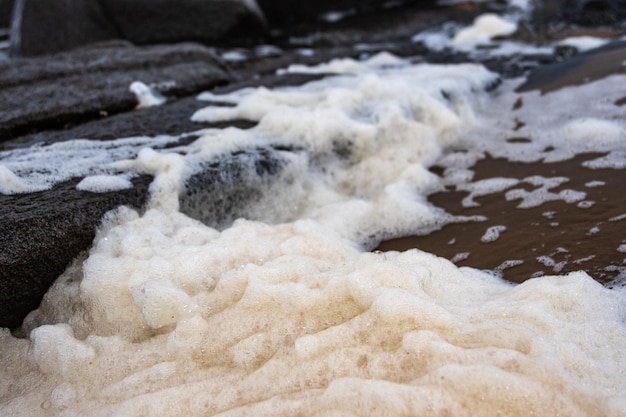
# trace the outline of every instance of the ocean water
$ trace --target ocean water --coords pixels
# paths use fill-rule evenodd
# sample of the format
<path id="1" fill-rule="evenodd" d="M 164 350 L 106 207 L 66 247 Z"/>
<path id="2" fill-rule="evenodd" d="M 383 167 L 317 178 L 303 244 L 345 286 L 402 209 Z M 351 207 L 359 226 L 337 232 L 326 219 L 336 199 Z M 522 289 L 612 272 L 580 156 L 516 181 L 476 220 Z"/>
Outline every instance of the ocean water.
<path id="1" fill-rule="evenodd" d="M 121 208 L 107 215 L 88 253 L 76 260 L 51 288 L 39 308 L 28 316 L 21 331 L 29 337 L 16 338 L 6 329 L 0 330 L 0 415 L 13 416 L 426 416 L 626 416 L 626 291 L 621 280 L 608 289 L 583 272 L 537 278 L 516 286 L 489 272 L 463 267 L 424 251 L 370 253 L 379 241 L 417 228 L 435 229 L 448 222 L 479 220 L 451 216 L 427 202 L 428 193 L 464 182 L 473 175 L 471 166 L 486 154 L 515 161 L 558 161 L 586 152 L 604 153 L 589 168 L 615 168 L 618 176 L 624 167 L 626 121 L 623 116 L 624 74 L 542 95 L 537 91 L 515 93 L 522 80 L 504 80 L 477 64 L 441 65 L 419 64 L 384 53 L 365 60 L 340 59 L 315 67 L 292 66 L 284 71 L 331 73 L 328 77 L 296 87 L 251 88 L 220 95 L 208 92 L 197 97 L 208 105 L 189 117 L 198 121 L 257 120 L 254 129 L 205 129 L 191 145 L 172 147 L 180 137 L 124 138 L 111 142 L 76 141 L 0 153 L 0 193 L 15 193 L 43 189 L 72 176 L 85 176 L 81 186 L 93 192 L 127 187 L 132 176 L 147 172 L 155 176 L 146 212 Z M 247 209 L 248 216 L 216 230 L 182 211 L 187 181 L 209 162 L 231 151 L 272 147 L 278 149 L 284 165 L 274 181 L 258 186 L 263 197 Z M 529 207 L 556 198 L 574 204 L 584 201 L 585 195 L 554 190 L 568 179 L 536 177 L 534 193 L 522 188 L 512 198 Z M 509 188 L 518 179 L 498 178 L 473 184 L 466 205 L 475 204 L 472 198 Z M 499 227 L 482 237 L 490 242 L 506 230 Z M 435 163 L 446 171 L 442 179 L 427 169 Z M 524 137 L 529 140 L 510 142 L 510 137 Z M 69 157 L 84 162 L 67 165 Z"/>

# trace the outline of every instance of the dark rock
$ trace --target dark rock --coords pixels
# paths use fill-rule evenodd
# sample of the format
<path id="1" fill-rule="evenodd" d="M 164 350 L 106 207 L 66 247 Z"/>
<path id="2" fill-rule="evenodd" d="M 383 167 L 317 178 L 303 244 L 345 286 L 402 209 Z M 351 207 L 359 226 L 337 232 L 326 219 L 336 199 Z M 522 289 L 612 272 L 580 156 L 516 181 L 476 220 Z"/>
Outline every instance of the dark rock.
<path id="1" fill-rule="evenodd" d="M 626 60 L 626 41 L 615 41 L 601 47 L 575 56 L 566 60 L 535 68 L 528 76 L 525 82 L 517 88 L 518 93 L 538 89 L 544 94 L 566 86 L 579 85 L 619 73 L 626 73 L 626 68 L 623 64 Z"/>
<path id="2" fill-rule="evenodd" d="M 214 228 L 223 229 L 231 224 L 235 219 L 243 217 L 254 220 L 263 220 L 256 217 L 254 209 L 264 198 L 268 197 L 268 191 L 273 187 L 283 187 L 278 180 L 293 159 L 288 157 L 295 150 L 278 147 L 260 147 L 252 149 L 243 149 L 206 162 L 199 171 L 189 177 L 185 182 L 185 192 L 180 197 L 180 211 Z M 287 182 L 293 182 L 293 178 L 288 176 Z"/>
<path id="3" fill-rule="evenodd" d="M 48 130 L 16 137 L 0 143 L 0 151 L 28 147 L 36 144 L 41 145 L 81 138 L 97 140 L 109 140 L 126 137 L 168 135 L 176 136 L 205 128 L 214 128 L 235 127 L 243 129 L 253 127 L 257 123 L 244 120 L 236 120 L 224 122 L 208 123 L 192 122 L 191 117 L 195 111 L 207 106 L 207 102 L 199 101 L 193 96 L 180 98 L 172 97 L 163 105 L 114 114 L 100 116 L 93 120 L 70 126 L 66 125 L 64 129 L 56 130 Z M 212 89 L 218 94 L 253 86 L 264 85 L 270 87 L 301 85 L 306 82 L 321 78 L 324 75 L 314 74 L 287 74 L 277 75 L 273 73 L 267 76 L 254 79 L 245 79 L 241 81 Z"/>
<path id="4" fill-rule="evenodd" d="M 12 14 L 13 0 L 0 0 L 0 28 L 8 28 L 10 25 Z"/>
<path id="5" fill-rule="evenodd" d="M 565 24 L 573 24 L 591 27 L 592 26 L 617 26 L 622 28 L 626 26 L 626 1 L 622 0 L 547 0 L 535 2 L 530 24 L 535 27 L 550 26 L 561 26 Z"/>
<path id="6" fill-rule="evenodd" d="M 48 288 L 78 254 L 90 246 L 95 236 L 95 231 L 105 213 L 121 205 L 127 205 L 139 208 L 145 203 L 148 186 L 152 177 L 142 176 L 133 180 L 134 187 L 131 189 L 106 193 L 93 193 L 75 190 L 79 180 L 72 180 L 56 186 L 51 190 L 27 194 L 9 195 L 0 195 L 0 294 L 0 327 L 18 327 L 28 312 L 37 307 Z"/>
<path id="7" fill-rule="evenodd" d="M 434 7 L 437 1 L 431 0 L 403 0 L 394 2 L 387 0 L 325 0 L 305 2 L 295 2 L 287 0 L 256 0 L 271 24 L 275 24 L 282 25 L 286 23 L 319 19 L 321 14 L 332 12 L 343 12 L 348 15 L 371 12 L 379 10 L 411 3 L 419 4 L 423 7 Z M 334 20 L 331 16 L 329 20 Z"/>
<path id="8" fill-rule="evenodd" d="M 72 1 L 52 0 L 17 0 L 17 3 L 23 6 L 21 15 L 13 21 L 13 33 L 20 35 L 12 37 L 11 55 L 16 56 L 30 56 L 51 53 L 71 49 L 84 44 L 116 38 L 120 36 L 114 24 L 110 21 L 106 17 L 97 1 L 84 1 L 76 0 Z"/>
<path id="9" fill-rule="evenodd" d="M 242 0 L 65 0 L 19 0 L 19 4 L 23 7 L 18 19 L 13 22 L 13 33 L 20 34 L 12 39 L 12 56 L 31 56 L 67 50 L 90 43 L 113 39 L 125 39 L 137 44 L 148 44 L 193 41 L 206 43 L 227 42 L 234 38 L 253 36 L 260 36 L 264 31 L 264 19 L 259 10 Z"/>
<path id="10" fill-rule="evenodd" d="M 168 102 L 160 106 L 146 108 L 102 117 L 61 130 L 40 132 L 23 136 L 17 137 L 0 144 L 0 151 L 27 147 L 35 145 L 50 144 L 80 138 L 96 140 L 110 140 L 129 137 L 140 136 L 153 137 L 159 135 L 168 135 L 177 136 L 182 134 L 209 127 L 218 128 L 229 126 L 235 126 L 241 128 L 249 128 L 257 123 L 242 121 L 233 121 L 225 123 L 200 123 L 191 121 L 190 116 L 196 111 L 206 106 L 205 102 L 198 101 L 192 96 Z"/>
<path id="11" fill-rule="evenodd" d="M 215 58 L 211 50 L 195 44 L 181 44 L 172 46 L 134 47 L 108 44 L 101 47 L 88 48 L 46 57 L 0 63 L 0 141 L 21 135 L 46 129 L 62 128 L 67 124 L 100 118 L 105 115 L 132 110 L 137 104 L 137 99 L 129 90 L 130 83 L 140 80 L 146 84 L 160 84 L 162 94 L 177 96 L 187 95 L 231 81 L 233 77 Z"/>
<path id="12" fill-rule="evenodd" d="M 230 37 L 237 38 L 261 35 L 264 31 L 264 18 L 254 2 L 242 0 L 100 0 L 103 9 L 106 14 L 115 24 L 124 38 L 138 44 L 190 41 L 195 41 L 210 44 L 217 42 L 228 42 Z"/>

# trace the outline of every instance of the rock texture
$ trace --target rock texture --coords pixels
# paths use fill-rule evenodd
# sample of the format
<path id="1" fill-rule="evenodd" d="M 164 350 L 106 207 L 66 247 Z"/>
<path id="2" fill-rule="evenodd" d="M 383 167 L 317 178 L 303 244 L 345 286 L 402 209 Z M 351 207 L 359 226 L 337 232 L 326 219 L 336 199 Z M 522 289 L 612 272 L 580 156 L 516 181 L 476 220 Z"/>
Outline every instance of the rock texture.
<path id="1" fill-rule="evenodd" d="M 9 28 L 12 15 L 13 0 L 0 0 L 0 28 Z"/>
<path id="2" fill-rule="evenodd" d="M 13 56 L 31 56 L 67 50 L 89 43 L 113 39 L 125 39 L 137 44 L 148 44 L 193 41 L 208 43 L 222 42 L 262 34 L 264 30 L 264 20 L 255 3 L 241 0 L 29 0 L 19 0 L 23 5 L 21 16 L 13 22 L 15 33 L 20 34 L 13 41 L 12 52 Z"/>
<path id="3" fill-rule="evenodd" d="M 17 0 L 23 5 L 21 17 L 13 21 L 13 31 L 18 35 L 12 39 L 12 49 L 11 53 L 15 56 L 30 56 L 66 50 L 85 44 L 119 37 L 115 25 L 106 18 L 97 2 L 93 1 L 28 0 Z"/>
<path id="4" fill-rule="evenodd" d="M 424 7 L 433 7 L 437 2 L 433 0 L 405 0 L 397 2 L 390 2 L 386 0 L 325 0 L 306 2 L 295 2 L 287 0 L 258 0 L 258 3 L 269 21 L 278 25 L 300 21 L 313 21 L 319 19 L 326 13 L 337 12 L 336 19 L 343 15 L 350 15 L 367 12 L 370 12 L 411 3 L 419 4 Z M 332 16 L 328 16 L 329 20 L 334 20 Z"/>
<path id="5" fill-rule="evenodd" d="M 129 91 L 129 85 L 135 81 L 156 85 L 164 95 L 181 96 L 230 82 L 234 79 L 215 57 L 211 50 L 194 44 L 185 44 L 139 48 L 126 44 L 114 43 L 49 57 L 0 63 L 0 142 L 25 133 L 47 129 L 56 129 L 80 122 L 120 112 L 132 110 L 137 104 L 136 96 Z"/>
<path id="6" fill-rule="evenodd" d="M 144 204 L 151 177 L 143 176 L 133 180 L 133 189 L 107 193 L 93 193 L 76 190 L 77 179 L 56 186 L 52 190 L 28 194 L 8 195 L 0 195 L 0 234 L 2 238 L 0 253 L 0 327 L 15 327 L 20 325 L 25 315 L 36 307 L 49 287 L 79 253 L 89 247 L 95 236 L 95 231 L 105 213 L 121 205 L 140 207 Z"/>
<path id="7" fill-rule="evenodd" d="M 626 1 L 622 0 L 547 0 L 536 2 L 530 23 L 537 28 L 548 26 L 563 26 L 564 23 L 574 24 L 589 27 L 607 26 L 607 25 L 624 27 L 626 24 Z"/>
<path id="8" fill-rule="evenodd" d="M 134 43 L 143 44 L 189 41 L 195 41 L 204 43 L 227 42 L 232 38 L 253 37 L 262 34 L 264 29 L 264 17 L 254 1 L 234 0 L 99 0 L 104 12 L 119 30 L 121 36 Z"/>

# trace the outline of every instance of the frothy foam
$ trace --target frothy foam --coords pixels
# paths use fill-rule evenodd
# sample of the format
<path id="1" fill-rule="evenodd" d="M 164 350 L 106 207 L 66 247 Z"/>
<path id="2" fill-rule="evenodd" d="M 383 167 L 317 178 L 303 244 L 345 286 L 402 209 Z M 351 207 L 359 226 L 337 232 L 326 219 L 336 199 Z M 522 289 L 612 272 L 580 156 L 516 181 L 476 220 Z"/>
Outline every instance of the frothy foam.
<path id="1" fill-rule="evenodd" d="M 167 152 L 133 149 L 131 160 L 114 167 L 154 173 L 150 207 L 142 214 L 123 207 L 108 215 L 89 253 L 69 267 L 49 291 L 39 309 L 29 315 L 22 328 L 28 339 L 16 339 L 6 330 L 0 332 L 0 414 L 15 416 L 109 416 L 306 415 L 623 416 L 626 411 L 626 342 L 624 289 L 607 290 L 584 273 L 533 279 L 515 287 L 492 274 L 456 265 L 422 251 L 367 253 L 362 250 L 370 236 L 427 224 L 444 216 L 429 205 L 423 194 L 441 185 L 426 168 L 437 160 L 448 172 L 443 181 L 470 181 L 472 163 L 487 151 L 520 159 L 567 156 L 578 152 L 619 146 L 610 129 L 623 129 L 623 123 L 607 115 L 610 124 L 594 123 L 568 146 L 555 132 L 563 132 L 563 125 L 539 116 L 546 101 L 534 93 L 515 95 L 509 82 L 491 99 L 483 91 L 496 77 L 478 66 L 427 66 L 392 65 L 387 58 L 385 65 L 350 62 L 344 74 L 296 88 L 246 90 L 218 97 L 235 105 L 229 108 L 208 107 L 193 117 L 205 120 L 250 119 L 260 122 L 254 129 L 207 130 L 199 141 Z M 298 150 L 288 166 L 295 197 L 269 195 L 264 211 L 290 203 L 295 206 L 276 217 L 276 225 L 241 219 L 219 232 L 179 212 L 179 198 L 187 178 L 202 169 L 202 163 L 228 150 L 273 146 Z M 523 118 L 533 141 L 521 143 L 504 142 L 517 118 Z M 475 196 L 512 186 L 517 180 L 502 179 L 473 186 Z M 541 189 L 551 184 L 549 178 L 529 178 Z M 513 113 L 513 102 L 522 96 L 525 104 Z M 498 228 L 486 237 L 492 240 L 505 229 Z M 480 108 L 490 102 L 488 116 Z M 543 153 L 548 143 L 555 149 Z"/>
<path id="2" fill-rule="evenodd" d="M 624 364 L 623 298 L 581 273 L 530 281 L 515 287 L 485 273 L 456 267 L 448 261 L 420 251 L 380 254 L 359 253 L 355 245 L 311 220 L 277 226 L 241 221 L 220 234 L 177 213 L 166 214 L 152 210 L 141 217 L 131 212 L 120 213 L 119 224 L 101 233 L 85 264 L 69 270 L 50 292 L 40 311 L 27 320 L 27 328 L 33 328 L 30 342 L 14 340 L 4 332 L 2 346 L 30 343 L 30 348 L 2 353 L 7 378 L 22 386 L 36 374 L 38 383 L 4 406 L 9 416 L 28 410 L 45 415 L 162 415 L 280 415 L 334 413 L 341 415 L 419 415 L 423 413 L 462 415 L 546 415 L 621 416 L 626 379 L 619 364 Z M 64 298 L 74 293 L 73 303 L 59 305 L 55 295 Z M 11 388 L 4 386 L 2 396 L 6 398 Z M 45 324 L 68 320 L 70 324 Z"/>

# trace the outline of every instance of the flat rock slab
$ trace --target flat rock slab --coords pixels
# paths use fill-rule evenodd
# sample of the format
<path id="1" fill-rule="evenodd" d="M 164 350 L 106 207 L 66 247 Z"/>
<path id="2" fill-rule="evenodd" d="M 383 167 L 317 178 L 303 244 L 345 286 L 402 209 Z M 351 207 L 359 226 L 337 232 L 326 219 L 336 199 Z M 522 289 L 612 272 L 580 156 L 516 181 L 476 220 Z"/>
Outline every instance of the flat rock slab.
<path id="1" fill-rule="evenodd" d="M 114 43 L 47 57 L 0 63 L 0 141 L 35 131 L 61 128 L 68 123 L 74 123 L 117 113 L 132 110 L 138 103 L 136 96 L 128 90 L 132 82 L 139 81 L 149 85 L 153 84 L 165 95 L 182 96 L 230 82 L 234 79 L 220 63 L 210 49 L 194 44 L 184 44 L 167 46 L 135 47 L 128 44 Z"/>

